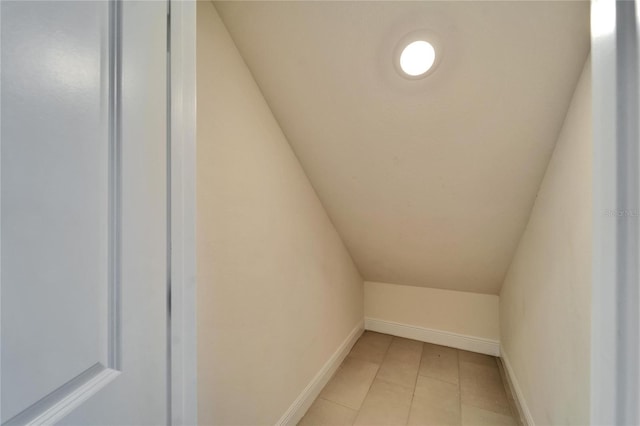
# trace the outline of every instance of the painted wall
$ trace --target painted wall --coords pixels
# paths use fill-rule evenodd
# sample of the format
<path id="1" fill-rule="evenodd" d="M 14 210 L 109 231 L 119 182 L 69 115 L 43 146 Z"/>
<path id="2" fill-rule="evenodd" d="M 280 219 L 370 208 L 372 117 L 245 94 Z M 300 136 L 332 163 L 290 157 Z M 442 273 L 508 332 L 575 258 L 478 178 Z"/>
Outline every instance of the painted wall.
<path id="1" fill-rule="evenodd" d="M 325 363 L 363 318 L 363 282 L 357 270 L 212 4 L 201 0 L 197 5 L 197 115 L 198 291 L 198 371 L 199 423 L 205 425 L 259 425 L 276 423 Z"/>
<path id="2" fill-rule="evenodd" d="M 252 71 L 364 277 L 373 281 L 497 295 L 523 231 L 589 49 L 589 1 L 222 1 L 216 4 Z M 445 51 L 436 71 L 427 78 L 412 81 L 400 77 L 392 62 L 397 45 L 408 32 L 422 28 L 432 30 L 443 40 Z"/>
<path id="3" fill-rule="evenodd" d="M 500 297 L 501 333 L 503 352 L 534 422 L 539 425 L 589 425 L 591 261 L 592 198 L 591 68 L 588 60 L 577 86 L 554 152 L 542 183 L 527 226 L 505 280 Z"/>
<path id="4" fill-rule="evenodd" d="M 499 296 L 491 295 L 421 287 L 372 282 L 365 282 L 365 317 L 384 321 L 388 321 L 402 324 L 493 340 L 499 340 Z"/>

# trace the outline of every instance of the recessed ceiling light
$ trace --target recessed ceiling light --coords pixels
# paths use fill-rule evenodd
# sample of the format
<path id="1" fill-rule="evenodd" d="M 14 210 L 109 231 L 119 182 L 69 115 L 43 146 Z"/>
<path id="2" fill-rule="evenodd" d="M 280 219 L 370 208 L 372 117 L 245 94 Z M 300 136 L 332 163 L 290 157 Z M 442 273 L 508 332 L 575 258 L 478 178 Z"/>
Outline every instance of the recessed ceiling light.
<path id="1" fill-rule="evenodd" d="M 403 49 L 399 59 L 401 70 L 410 77 L 417 77 L 423 75 L 434 65 L 435 59 L 435 49 L 429 42 L 422 40 L 418 40 L 409 44 Z"/>

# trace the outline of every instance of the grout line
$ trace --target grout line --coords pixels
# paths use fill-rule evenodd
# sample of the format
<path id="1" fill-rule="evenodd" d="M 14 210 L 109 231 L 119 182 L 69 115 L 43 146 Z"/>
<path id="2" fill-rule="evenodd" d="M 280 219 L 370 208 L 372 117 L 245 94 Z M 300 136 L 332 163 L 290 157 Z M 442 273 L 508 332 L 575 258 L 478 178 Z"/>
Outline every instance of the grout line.
<path id="1" fill-rule="evenodd" d="M 459 407 L 460 423 L 462 426 L 462 399 L 461 382 L 461 378 L 460 357 L 460 350 L 456 348 L 456 352 L 458 371 L 458 381 L 459 403 Z"/>
<path id="2" fill-rule="evenodd" d="M 386 359 L 389 352 L 389 350 L 392 344 L 395 337 L 393 337 L 390 342 L 380 363 L 376 372 L 376 374 L 374 377 L 374 382 L 377 377 L 379 373 L 381 367 Z M 371 386 L 370 384 L 367 394 L 367 396 L 370 390 Z"/>
<path id="3" fill-rule="evenodd" d="M 412 393 L 411 400 L 409 406 L 409 412 L 407 413 L 407 417 L 405 421 L 405 425 L 409 423 L 410 415 L 412 410 L 417 384 L 418 377 L 420 376 L 420 368 L 422 363 L 422 359 L 424 352 L 424 347 L 425 343 L 424 342 L 421 344 L 420 359 L 418 366 L 418 371 L 416 375 L 416 379 L 415 379 Z"/>
<path id="4" fill-rule="evenodd" d="M 344 408 L 346 408 L 357 413 L 358 413 L 358 410 L 357 410 L 352 407 L 350 407 L 339 402 L 326 398 L 322 397 L 318 397 L 316 400 L 320 399 L 326 401 L 340 406 Z"/>
<path id="5" fill-rule="evenodd" d="M 460 384 L 459 370 L 459 365 L 458 366 L 458 381 L 456 382 L 451 382 L 443 379 L 439 377 L 437 377 L 427 374 L 421 374 L 419 368 L 418 372 L 418 376 L 420 376 L 424 377 L 444 383 L 459 386 Z M 453 348 L 456 352 L 456 363 L 459 364 L 458 359 L 459 359 L 458 353 L 458 349 L 454 348 Z"/>
<path id="6" fill-rule="evenodd" d="M 487 408 L 477 404 L 478 403 L 466 402 L 465 404 L 472 407 L 489 412 L 496 414 L 501 416 L 510 417 L 516 422 L 518 426 L 522 426 L 521 421 L 513 413 L 514 408 L 504 381 L 503 373 L 502 368 L 502 362 L 500 358 L 495 356 L 489 355 L 496 363 L 495 367 L 498 373 L 502 387 L 505 391 L 506 403 L 507 401 L 509 412 L 512 414 L 507 414 Z M 459 374 L 459 380 L 460 402 L 462 393 L 461 394 L 460 362 L 460 358 L 458 358 Z M 475 364 L 475 363 L 467 361 L 467 363 Z M 483 364 L 476 364 L 481 366 Z M 462 411 L 460 406 L 460 410 L 462 414 Z"/>
<path id="7" fill-rule="evenodd" d="M 373 379 L 369 385 L 369 386 L 363 400 L 362 401 L 359 408 L 358 407 L 357 413 L 354 419 L 354 424 L 357 419 L 358 418 L 363 406 L 364 402 L 369 394 L 374 381 L 375 381 L 377 377 L 381 367 L 385 360 L 390 348 L 394 338 L 393 336 L 379 365 L 377 369 Z"/>
<path id="8" fill-rule="evenodd" d="M 373 379 L 376 380 L 398 387 L 408 390 L 412 390 L 412 388 L 408 386 L 399 384 L 400 383 L 390 381 L 390 380 L 382 378 L 376 377 Z"/>
<path id="9" fill-rule="evenodd" d="M 420 376 L 446 384 L 458 386 L 459 387 L 460 386 L 459 381 L 456 383 L 450 382 L 437 377 L 435 377 L 423 374 L 418 374 L 418 376 Z M 460 387 L 459 390 L 460 392 Z"/>

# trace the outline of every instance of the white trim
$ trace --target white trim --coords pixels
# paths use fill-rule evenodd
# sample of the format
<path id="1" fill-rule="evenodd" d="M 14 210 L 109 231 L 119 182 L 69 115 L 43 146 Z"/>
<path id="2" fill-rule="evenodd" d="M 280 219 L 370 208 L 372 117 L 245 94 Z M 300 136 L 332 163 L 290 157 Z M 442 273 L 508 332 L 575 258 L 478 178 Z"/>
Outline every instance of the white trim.
<path id="1" fill-rule="evenodd" d="M 500 356 L 500 345 L 499 341 L 490 339 L 471 336 L 445 331 L 404 324 L 372 318 L 365 318 L 365 329 L 378 332 L 425 342 L 496 356 Z"/>
<path id="2" fill-rule="evenodd" d="M 353 346 L 364 331 L 363 322 L 360 321 L 334 353 L 310 382 L 278 421 L 275 425 L 296 425 L 301 419 L 341 364 L 348 354 Z"/>
<path id="3" fill-rule="evenodd" d="M 3 426 L 29 425 L 29 426 L 54 424 L 66 416 L 120 375 L 120 371 L 104 367 L 101 363 L 97 363 L 67 383 L 58 388 L 4 423 Z"/>
<path id="4" fill-rule="evenodd" d="M 55 424 L 73 411 L 92 396 L 105 387 L 112 381 L 122 373 L 116 370 L 107 368 L 102 370 L 99 374 L 83 384 L 43 413 L 25 424 L 25 426 L 40 425 L 46 425 Z"/>
<path id="5" fill-rule="evenodd" d="M 195 184 L 196 146 L 195 138 L 196 126 L 196 90 L 195 86 L 196 46 L 196 1 L 182 1 L 170 0 L 171 83 L 171 414 L 170 425 L 197 425 L 197 358 L 196 311 L 196 250 L 195 246 L 196 204 Z"/>
<path id="6" fill-rule="evenodd" d="M 502 346 L 501 348 L 501 357 L 506 373 L 509 387 L 510 387 L 515 398 L 519 414 L 525 426 L 536 426 L 532 416 L 514 372 L 508 357 Z"/>
<path id="7" fill-rule="evenodd" d="M 640 371 L 638 361 L 640 357 L 640 296 L 638 292 L 640 277 L 638 261 L 640 254 L 640 226 L 637 212 L 640 208 L 640 177 L 638 173 L 640 153 L 638 118 L 640 114 L 640 32 L 639 1 L 593 0 L 591 10 L 593 93 L 592 105 L 593 121 L 593 241 L 591 335 L 591 423 L 597 425 L 640 424 Z"/>

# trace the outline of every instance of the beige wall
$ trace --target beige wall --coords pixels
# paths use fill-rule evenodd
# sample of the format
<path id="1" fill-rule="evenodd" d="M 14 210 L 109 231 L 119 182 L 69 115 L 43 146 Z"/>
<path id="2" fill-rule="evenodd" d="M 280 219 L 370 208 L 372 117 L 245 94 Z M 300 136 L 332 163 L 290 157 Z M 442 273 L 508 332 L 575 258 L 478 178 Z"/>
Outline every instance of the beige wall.
<path id="1" fill-rule="evenodd" d="M 589 48 L 589 1 L 220 1 L 220 10 L 249 66 L 255 71 L 259 83 L 360 269 L 367 280 L 489 294 L 498 294 L 529 214 Z M 410 81 L 400 77 L 393 63 L 397 45 L 409 31 L 426 27 L 440 36 L 446 47 L 436 71 L 427 78 Z"/>
<path id="2" fill-rule="evenodd" d="M 393 284 L 372 282 L 365 282 L 365 317 L 408 325 L 487 339 L 499 340 L 499 298 L 495 295 L 482 294 Z"/>
<path id="3" fill-rule="evenodd" d="M 591 259 L 592 200 L 591 85 L 591 63 L 587 62 L 577 87 L 554 152 L 539 191 L 530 219 L 504 283 L 500 299 L 501 332 L 503 351 L 512 367 L 517 382 L 534 421 L 539 425 L 584 425 L 589 423 Z"/>
<path id="4" fill-rule="evenodd" d="M 358 272 L 214 8 L 210 2 L 198 2 L 197 31 L 198 139 L 197 143 L 198 261 L 198 362 L 199 421 L 201 425 L 274 424 L 363 318 L 363 283 Z"/>

